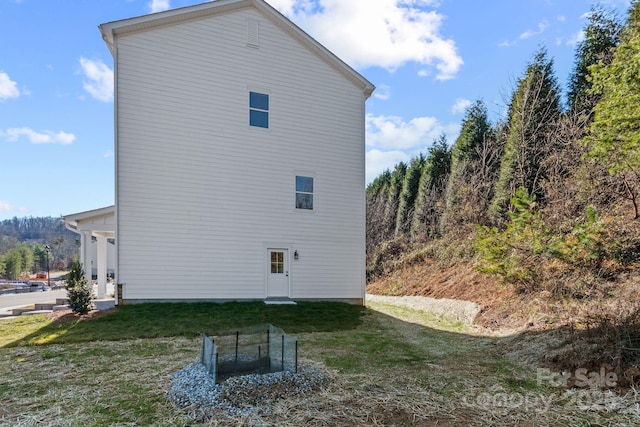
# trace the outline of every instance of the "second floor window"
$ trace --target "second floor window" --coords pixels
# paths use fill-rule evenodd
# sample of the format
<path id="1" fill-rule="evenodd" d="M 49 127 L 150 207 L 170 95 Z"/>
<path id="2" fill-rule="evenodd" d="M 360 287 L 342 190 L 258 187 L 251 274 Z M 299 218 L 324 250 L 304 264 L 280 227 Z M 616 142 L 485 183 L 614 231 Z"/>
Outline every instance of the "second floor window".
<path id="1" fill-rule="evenodd" d="M 313 210 L 314 181 L 313 177 L 300 176 L 296 176 L 296 197 L 295 201 L 296 209 L 302 209 Z"/>
<path id="2" fill-rule="evenodd" d="M 255 92 L 249 92 L 249 124 L 254 127 L 269 128 L 269 95 Z"/>

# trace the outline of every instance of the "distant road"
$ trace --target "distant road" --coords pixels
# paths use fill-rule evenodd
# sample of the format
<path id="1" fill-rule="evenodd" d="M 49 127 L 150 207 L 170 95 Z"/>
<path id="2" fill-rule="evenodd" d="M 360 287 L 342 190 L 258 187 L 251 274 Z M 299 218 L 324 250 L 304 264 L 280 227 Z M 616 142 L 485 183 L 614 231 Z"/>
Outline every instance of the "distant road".
<path id="1" fill-rule="evenodd" d="M 13 294 L 6 294 L 0 295 L 0 311 L 4 311 L 9 308 L 14 308 L 37 303 L 44 303 L 55 302 L 57 298 L 64 298 L 68 295 L 66 289 L 58 289 L 60 290 L 42 291 Z"/>

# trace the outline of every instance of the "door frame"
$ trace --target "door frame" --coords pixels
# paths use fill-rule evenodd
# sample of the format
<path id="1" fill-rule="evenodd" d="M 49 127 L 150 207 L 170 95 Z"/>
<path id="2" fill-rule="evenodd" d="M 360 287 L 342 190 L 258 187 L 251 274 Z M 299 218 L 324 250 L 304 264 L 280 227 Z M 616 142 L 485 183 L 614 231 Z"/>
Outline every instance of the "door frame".
<path id="1" fill-rule="evenodd" d="M 264 244 L 263 252 L 264 254 L 264 298 L 291 298 L 292 269 L 291 258 L 292 250 L 290 244 L 274 243 Z M 279 250 L 286 251 L 285 258 L 285 271 L 287 271 L 286 282 L 286 295 L 273 297 L 269 296 L 269 278 L 271 263 L 269 253 L 272 250 Z"/>

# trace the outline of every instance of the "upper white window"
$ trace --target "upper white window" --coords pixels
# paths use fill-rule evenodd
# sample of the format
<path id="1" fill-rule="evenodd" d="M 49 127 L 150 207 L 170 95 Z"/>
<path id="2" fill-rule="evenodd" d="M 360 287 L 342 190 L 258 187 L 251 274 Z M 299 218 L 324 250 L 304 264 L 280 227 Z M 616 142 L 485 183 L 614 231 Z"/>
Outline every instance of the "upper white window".
<path id="1" fill-rule="evenodd" d="M 265 128 L 269 128 L 269 95 L 255 92 L 249 92 L 249 122 L 250 126 Z"/>

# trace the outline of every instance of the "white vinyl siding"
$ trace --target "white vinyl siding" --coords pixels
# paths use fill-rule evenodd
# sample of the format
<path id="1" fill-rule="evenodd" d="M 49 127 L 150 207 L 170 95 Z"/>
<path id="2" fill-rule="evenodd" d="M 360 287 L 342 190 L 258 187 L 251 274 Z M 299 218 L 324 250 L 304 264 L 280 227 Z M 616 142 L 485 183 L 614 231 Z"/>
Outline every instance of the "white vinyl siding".
<path id="1" fill-rule="evenodd" d="M 265 297 L 265 242 L 283 242 L 300 253 L 300 260 L 291 260 L 291 298 L 364 298 L 364 95 L 350 81 L 254 10 L 239 11 L 117 38 L 117 135 L 118 281 L 125 284 L 125 299 L 257 299 Z M 314 170 L 314 193 L 322 195 L 322 209 L 314 209 L 314 215 L 300 215 L 291 205 L 291 180 L 298 170 Z M 250 87 L 269 87 L 269 132 L 247 126 L 247 94 Z M 247 48 L 247 25 L 251 21 L 259 22 L 261 49 Z"/>

